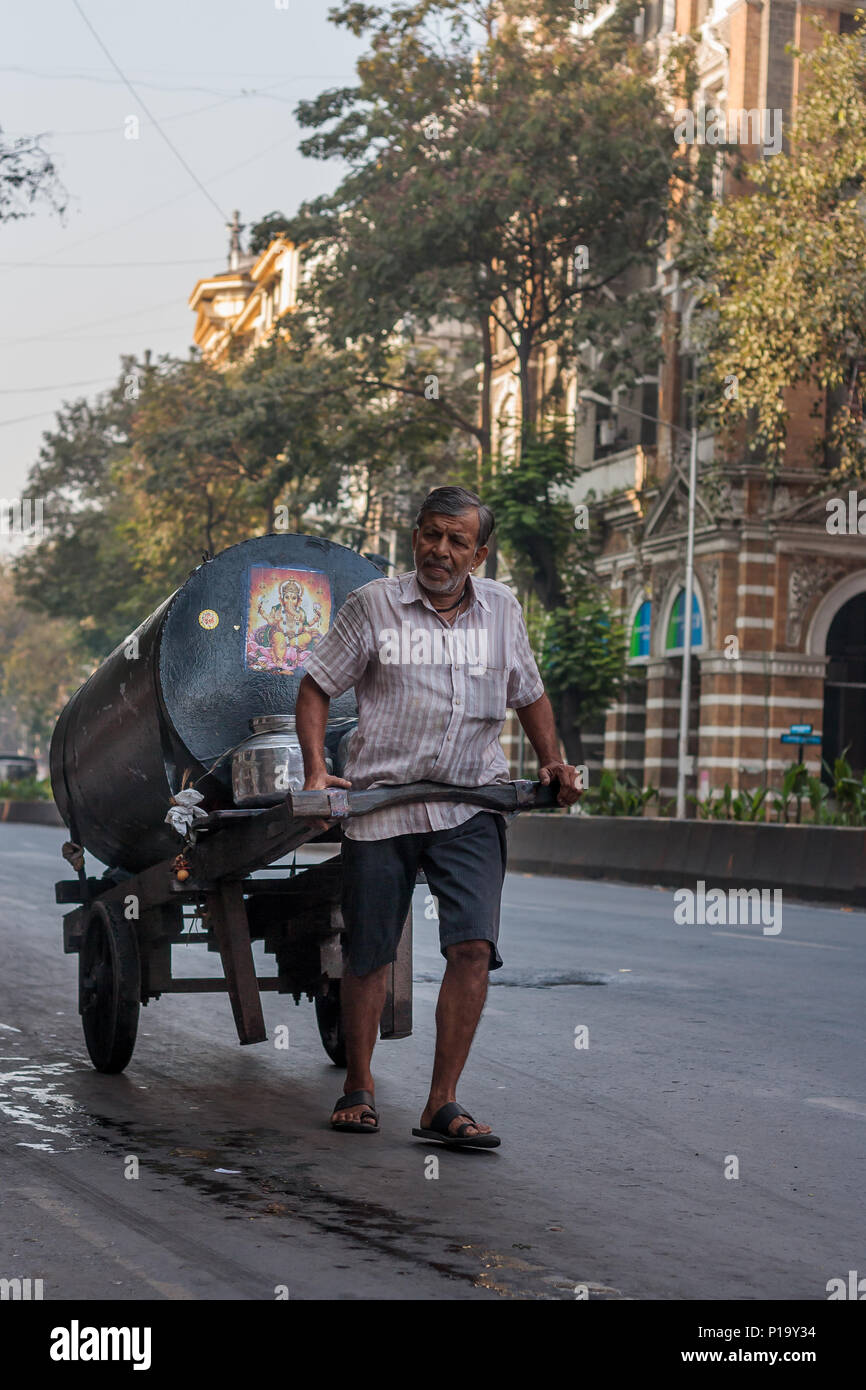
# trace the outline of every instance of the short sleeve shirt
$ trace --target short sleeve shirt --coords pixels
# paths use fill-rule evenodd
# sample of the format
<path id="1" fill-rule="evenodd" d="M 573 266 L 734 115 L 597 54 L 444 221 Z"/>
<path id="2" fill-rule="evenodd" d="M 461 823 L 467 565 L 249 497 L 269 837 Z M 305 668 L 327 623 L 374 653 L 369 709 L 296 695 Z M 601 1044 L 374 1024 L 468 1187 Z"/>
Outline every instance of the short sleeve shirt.
<path id="1" fill-rule="evenodd" d="M 507 708 L 519 709 L 538 700 L 544 690 L 519 603 L 510 588 L 491 579 L 469 579 L 470 607 L 450 625 L 440 617 L 412 572 L 372 581 L 349 594 L 328 632 L 305 663 L 305 670 L 332 699 L 354 686 L 358 707 L 358 727 L 351 739 L 345 776 L 358 790 L 427 780 L 466 787 L 508 782 L 510 773 L 499 740 Z M 350 838 L 368 840 L 454 827 L 477 813 L 477 806 L 445 801 L 391 807 L 348 821 L 344 831 Z"/>

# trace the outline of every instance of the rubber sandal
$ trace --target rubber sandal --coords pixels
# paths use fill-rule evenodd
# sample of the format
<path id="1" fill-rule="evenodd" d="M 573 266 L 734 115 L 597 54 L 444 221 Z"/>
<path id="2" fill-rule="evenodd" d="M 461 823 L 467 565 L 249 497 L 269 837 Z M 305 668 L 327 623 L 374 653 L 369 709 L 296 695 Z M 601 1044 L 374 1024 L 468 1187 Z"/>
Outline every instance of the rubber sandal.
<path id="1" fill-rule="evenodd" d="M 332 1128 L 339 1131 L 357 1133 L 379 1133 L 378 1114 L 373 1104 L 374 1098 L 373 1094 L 365 1090 L 358 1090 L 340 1097 L 334 1108 L 334 1112 L 362 1105 L 366 1106 L 362 1114 L 371 1113 L 374 1117 L 375 1123 L 371 1124 L 353 1120 L 331 1121 Z"/>
<path id="2" fill-rule="evenodd" d="M 435 1141 L 447 1146 L 465 1148 L 493 1148 L 501 1145 L 501 1139 L 493 1133 L 485 1134 L 466 1135 L 466 1131 L 476 1123 L 466 1108 L 454 1101 L 442 1106 L 433 1116 L 429 1128 L 412 1128 L 413 1136 Z M 466 1116 L 467 1122 L 460 1126 L 455 1134 L 449 1134 L 449 1125 L 454 1118 L 461 1115 Z"/>

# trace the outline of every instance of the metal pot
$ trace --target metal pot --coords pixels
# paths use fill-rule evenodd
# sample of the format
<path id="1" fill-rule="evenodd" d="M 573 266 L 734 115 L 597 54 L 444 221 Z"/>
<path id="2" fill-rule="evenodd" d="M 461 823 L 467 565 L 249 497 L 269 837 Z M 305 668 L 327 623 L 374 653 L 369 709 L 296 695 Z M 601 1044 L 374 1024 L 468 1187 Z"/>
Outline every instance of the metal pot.
<path id="1" fill-rule="evenodd" d="M 249 720 L 253 736 L 236 749 L 232 758 L 233 799 L 237 807 L 260 807 L 278 804 L 290 790 L 302 790 L 305 780 L 302 750 L 296 731 L 296 721 L 294 715 L 265 715 Z M 328 772 L 332 771 L 332 760 L 326 755 L 325 762 Z"/>

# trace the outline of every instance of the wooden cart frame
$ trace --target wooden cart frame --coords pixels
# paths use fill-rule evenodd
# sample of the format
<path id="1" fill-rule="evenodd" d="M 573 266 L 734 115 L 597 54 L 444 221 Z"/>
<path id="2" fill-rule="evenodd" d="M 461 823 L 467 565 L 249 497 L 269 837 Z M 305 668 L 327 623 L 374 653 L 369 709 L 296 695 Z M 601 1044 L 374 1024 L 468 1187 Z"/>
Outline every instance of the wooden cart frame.
<path id="1" fill-rule="evenodd" d="M 508 813 L 553 802 L 553 788 L 521 780 L 484 789 L 421 784 L 362 792 L 329 791 L 292 793 L 279 805 L 262 809 L 215 812 L 202 823 L 195 845 L 132 876 L 113 871 L 101 879 L 88 877 L 82 867 L 77 878 L 56 883 L 56 901 L 77 906 L 63 918 L 64 951 L 79 956 L 79 1006 L 88 1052 L 97 1070 L 112 1074 L 124 1070 L 134 1051 L 140 1006 L 163 994 L 228 992 L 241 1045 L 267 1041 L 261 991 L 291 993 L 298 1004 L 303 994 L 315 1002 L 319 1030 L 326 1052 L 337 1065 L 346 1065 L 340 1010 L 342 868 L 339 854 L 316 865 L 253 878 L 320 832 L 310 818 L 335 820 L 408 801 L 457 800 Z M 412 915 L 410 909 L 393 966 L 379 1033 L 384 1040 L 408 1037 L 412 1030 Z M 224 977 L 175 977 L 172 973 L 172 946 L 202 943 L 220 955 Z M 257 977 L 253 953 L 255 940 L 276 958 L 277 975 Z"/>

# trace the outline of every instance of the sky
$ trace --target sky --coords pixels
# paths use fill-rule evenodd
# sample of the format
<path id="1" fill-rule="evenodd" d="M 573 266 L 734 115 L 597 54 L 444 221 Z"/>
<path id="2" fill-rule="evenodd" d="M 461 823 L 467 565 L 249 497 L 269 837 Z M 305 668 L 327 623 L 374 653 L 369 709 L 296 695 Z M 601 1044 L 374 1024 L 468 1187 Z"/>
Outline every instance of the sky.
<path id="1" fill-rule="evenodd" d="M 0 226 L 0 498 L 24 497 L 27 473 L 62 401 L 95 395 L 118 378 L 121 354 L 188 354 L 195 319 L 186 302 L 197 279 L 226 269 L 228 234 L 224 225 L 236 207 L 247 226 L 275 209 L 291 215 L 304 200 L 335 188 L 343 171 L 338 163 L 304 159 L 297 148 L 303 133 L 292 114 L 298 101 L 355 81 L 355 63 L 365 44 L 327 21 L 332 0 L 112 0 L 0 0 L 0 126 L 7 137 L 43 133 L 68 194 L 69 208 L 63 222 L 40 203 L 33 218 Z M 105 48 L 189 168 L 184 168 L 112 65 Z"/>

